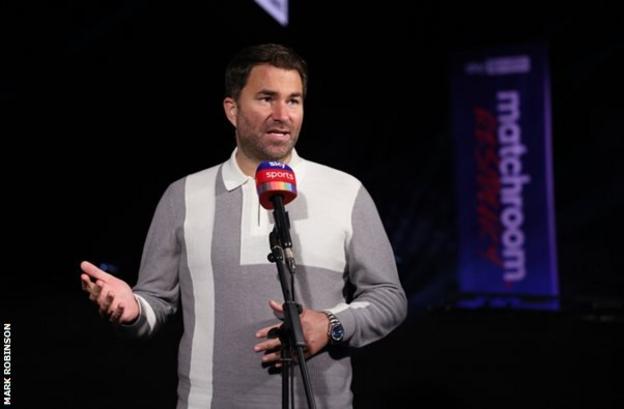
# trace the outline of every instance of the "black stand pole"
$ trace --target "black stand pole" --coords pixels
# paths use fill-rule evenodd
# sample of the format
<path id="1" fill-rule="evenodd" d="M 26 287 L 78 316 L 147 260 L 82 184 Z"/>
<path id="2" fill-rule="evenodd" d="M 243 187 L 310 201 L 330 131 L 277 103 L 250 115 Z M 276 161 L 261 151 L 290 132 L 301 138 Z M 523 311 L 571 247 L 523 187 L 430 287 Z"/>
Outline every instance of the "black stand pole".
<path id="1" fill-rule="evenodd" d="M 299 316 L 302 310 L 300 305 L 295 302 L 294 281 L 294 261 L 292 255 L 287 257 L 287 250 L 293 245 L 290 240 L 288 216 L 284 209 L 281 196 L 276 195 L 271 199 L 274 204 L 274 211 L 275 227 L 269 236 L 271 252 L 268 257 L 269 261 L 275 263 L 277 268 L 284 299 L 283 309 L 284 313 L 284 322 L 278 332 L 282 345 L 281 349 L 282 403 L 282 409 L 289 409 L 290 400 L 294 393 L 290 377 L 292 364 L 295 351 L 300 369 L 307 401 L 309 409 L 316 409 L 316 407 L 307 366 L 304 354 L 305 342 Z M 287 266 L 290 274 L 286 273 Z M 288 258 L 288 264 L 284 261 Z"/>

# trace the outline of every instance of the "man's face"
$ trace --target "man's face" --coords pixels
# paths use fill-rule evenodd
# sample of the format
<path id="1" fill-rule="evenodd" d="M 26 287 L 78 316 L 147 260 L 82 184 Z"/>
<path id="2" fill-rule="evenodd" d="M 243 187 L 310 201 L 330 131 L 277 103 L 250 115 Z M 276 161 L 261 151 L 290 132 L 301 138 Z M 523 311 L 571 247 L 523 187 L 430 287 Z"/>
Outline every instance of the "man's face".
<path id="1" fill-rule="evenodd" d="M 298 71 L 282 69 L 266 64 L 262 64 L 252 68 L 246 84 L 241 91 L 239 98 L 235 101 L 227 97 L 224 102 L 227 117 L 236 129 L 236 138 L 238 147 L 246 157 L 254 161 L 272 160 L 281 161 L 286 161 L 290 158 L 290 154 L 297 141 L 303 120 L 303 96 L 302 81 Z"/>

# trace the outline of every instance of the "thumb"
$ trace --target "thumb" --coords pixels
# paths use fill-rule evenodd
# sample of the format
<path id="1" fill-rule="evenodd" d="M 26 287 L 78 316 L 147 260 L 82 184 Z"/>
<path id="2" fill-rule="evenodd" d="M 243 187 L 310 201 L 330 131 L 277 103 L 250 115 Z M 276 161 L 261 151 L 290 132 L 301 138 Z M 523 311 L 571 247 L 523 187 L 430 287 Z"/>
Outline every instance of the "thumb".
<path id="1" fill-rule="evenodd" d="M 107 281 L 112 276 L 91 263 L 86 261 L 80 263 L 80 267 L 84 273 L 93 278 L 97 280 Z"/>
<path id="2" fill-rule="evenodd" d="M 270 301 L 269 299 L 269 305 L 274 311 L 275 312 L 279 313 L 283 313 L 283 308 L 282 304 L 281 304 L 276 301 L 271 299 Z"/>

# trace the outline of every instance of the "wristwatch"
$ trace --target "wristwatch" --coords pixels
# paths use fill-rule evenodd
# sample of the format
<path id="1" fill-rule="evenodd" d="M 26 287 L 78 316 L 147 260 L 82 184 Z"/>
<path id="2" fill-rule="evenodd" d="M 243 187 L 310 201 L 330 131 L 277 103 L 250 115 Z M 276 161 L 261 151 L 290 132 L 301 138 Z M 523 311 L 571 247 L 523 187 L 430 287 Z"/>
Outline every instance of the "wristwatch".
<path id="1" fill-rule="evenodd" d="M 342 324 L 334 314 L 328 311 L 323 311 L 327 316 L 329 320 L 328 335 L 330 344 L 336 344 L 342 342 L 345 333 L 344 328 Z"/>

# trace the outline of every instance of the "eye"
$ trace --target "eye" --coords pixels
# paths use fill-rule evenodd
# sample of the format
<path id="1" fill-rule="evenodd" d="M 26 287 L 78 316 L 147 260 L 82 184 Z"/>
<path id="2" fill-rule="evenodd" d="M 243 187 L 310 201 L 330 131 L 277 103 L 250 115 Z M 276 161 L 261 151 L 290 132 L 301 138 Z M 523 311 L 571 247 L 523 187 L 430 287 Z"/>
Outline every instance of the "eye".
<path id="1" fill-rule="evenodd" d="M 287 102 L 291 105 L 299 105 L 301 102 L 301 100 L 297 98 L 292 98 L 294 99 L 291 99 Z"/>

